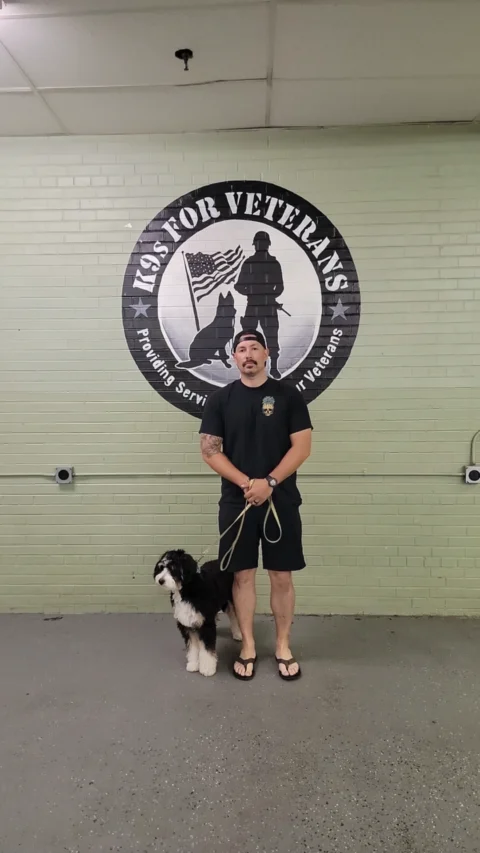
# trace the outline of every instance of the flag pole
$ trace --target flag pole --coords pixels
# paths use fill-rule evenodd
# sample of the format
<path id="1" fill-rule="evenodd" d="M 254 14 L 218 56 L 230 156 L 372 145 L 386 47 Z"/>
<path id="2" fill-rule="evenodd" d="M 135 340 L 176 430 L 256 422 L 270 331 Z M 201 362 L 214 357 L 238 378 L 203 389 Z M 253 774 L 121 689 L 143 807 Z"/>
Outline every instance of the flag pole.
<path id="1" fill-rule="evenodd" d="M 200 332 L 200 327 L 197 309 L 195 298 L 191 281 L 188 266 L 184 252 L 182 252 L 189 289 L 192 305 L 196 326 L 197 332 Z"/>

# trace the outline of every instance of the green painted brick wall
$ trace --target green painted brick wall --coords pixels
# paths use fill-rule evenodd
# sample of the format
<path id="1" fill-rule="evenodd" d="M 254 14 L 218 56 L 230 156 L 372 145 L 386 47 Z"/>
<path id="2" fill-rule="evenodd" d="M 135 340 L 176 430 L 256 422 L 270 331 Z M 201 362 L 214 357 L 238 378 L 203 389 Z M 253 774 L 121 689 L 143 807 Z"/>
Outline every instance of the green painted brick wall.
<path id="1" fill-rule="evenodd" d="M 337 380 L 310 407 L 315 426 L 314 452 L 301 477 L 307 568 L 297 579 L 298 610 L 305 613 L 480 614 L 480 488 L 464 485 L 461 474 L 469 460 L 471 436 L 480 426 L 480 136 L 477 128 L 460 126 L 311 132 L 283 131 L 170 136 L 26 139 L 0 139 L 0 432 L 0 610 L 16 612 L 150 611 L 167 609 L 166 600 L 150 581 L 154 560 L 165 547 L 182 545 L 197 555 L 215 540 L 218 484 L 198 460 L 198 422 L 162 401 L 138 371 L 125 344 L 120 313 L 123 271 L 137 236 L 152 217 L 170 201 L 200 184 L 243 177 L 273 181 L 305 197 L 330 217 L 346 239 L 359 271 L 363 319 L 351 358 Z M 72 488 L 60 488 L 47 478 L 57 464 L 73 464 L 79 476 Z M 260 577 L 259 610 L 268 610 L 268 588 Z"/>

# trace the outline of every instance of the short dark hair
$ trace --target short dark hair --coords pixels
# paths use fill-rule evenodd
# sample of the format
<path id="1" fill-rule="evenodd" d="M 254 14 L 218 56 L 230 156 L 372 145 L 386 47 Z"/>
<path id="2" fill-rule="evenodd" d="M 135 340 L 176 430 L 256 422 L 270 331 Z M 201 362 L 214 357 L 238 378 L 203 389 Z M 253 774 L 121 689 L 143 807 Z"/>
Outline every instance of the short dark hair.
<path id="1" fill-rule="evenodd" d="M 255 340 L 265 349 L 267 348 L 265 339 L 262 333 L 254 329 L 250 330 L 243 330 L 236 335 L 233 342 L 232 352 L 235 352 L 238 346 L 241 342 L 251 340 Z"/>

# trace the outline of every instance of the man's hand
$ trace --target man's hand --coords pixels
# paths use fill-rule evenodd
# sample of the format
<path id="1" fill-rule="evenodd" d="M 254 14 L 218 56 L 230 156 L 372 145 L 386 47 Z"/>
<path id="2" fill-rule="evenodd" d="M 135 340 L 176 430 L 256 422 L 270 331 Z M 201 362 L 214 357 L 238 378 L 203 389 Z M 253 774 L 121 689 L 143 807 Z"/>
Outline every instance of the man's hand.
<path id="1" fill-rule="evenodd" d="M 273 490 L 268 484 L 267 480 L 263 479 L 254 480 L 252 484 L 245 492 L 245 499 L 251 504 L 261 506 L 272 494 Z"/>

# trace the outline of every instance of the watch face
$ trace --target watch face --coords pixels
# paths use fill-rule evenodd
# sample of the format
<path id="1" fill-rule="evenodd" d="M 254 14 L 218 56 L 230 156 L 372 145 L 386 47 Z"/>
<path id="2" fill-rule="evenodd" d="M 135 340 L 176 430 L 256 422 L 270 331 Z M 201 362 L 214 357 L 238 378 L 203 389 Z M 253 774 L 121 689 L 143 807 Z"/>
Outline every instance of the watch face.
<path id="1" fill-rule="evenodd" d="M 269 477 L 268 480 L 268 482 L 271 488 L 273 488 L 277 485 L 277 481 L 275 478 L 271 477 Z"/>

